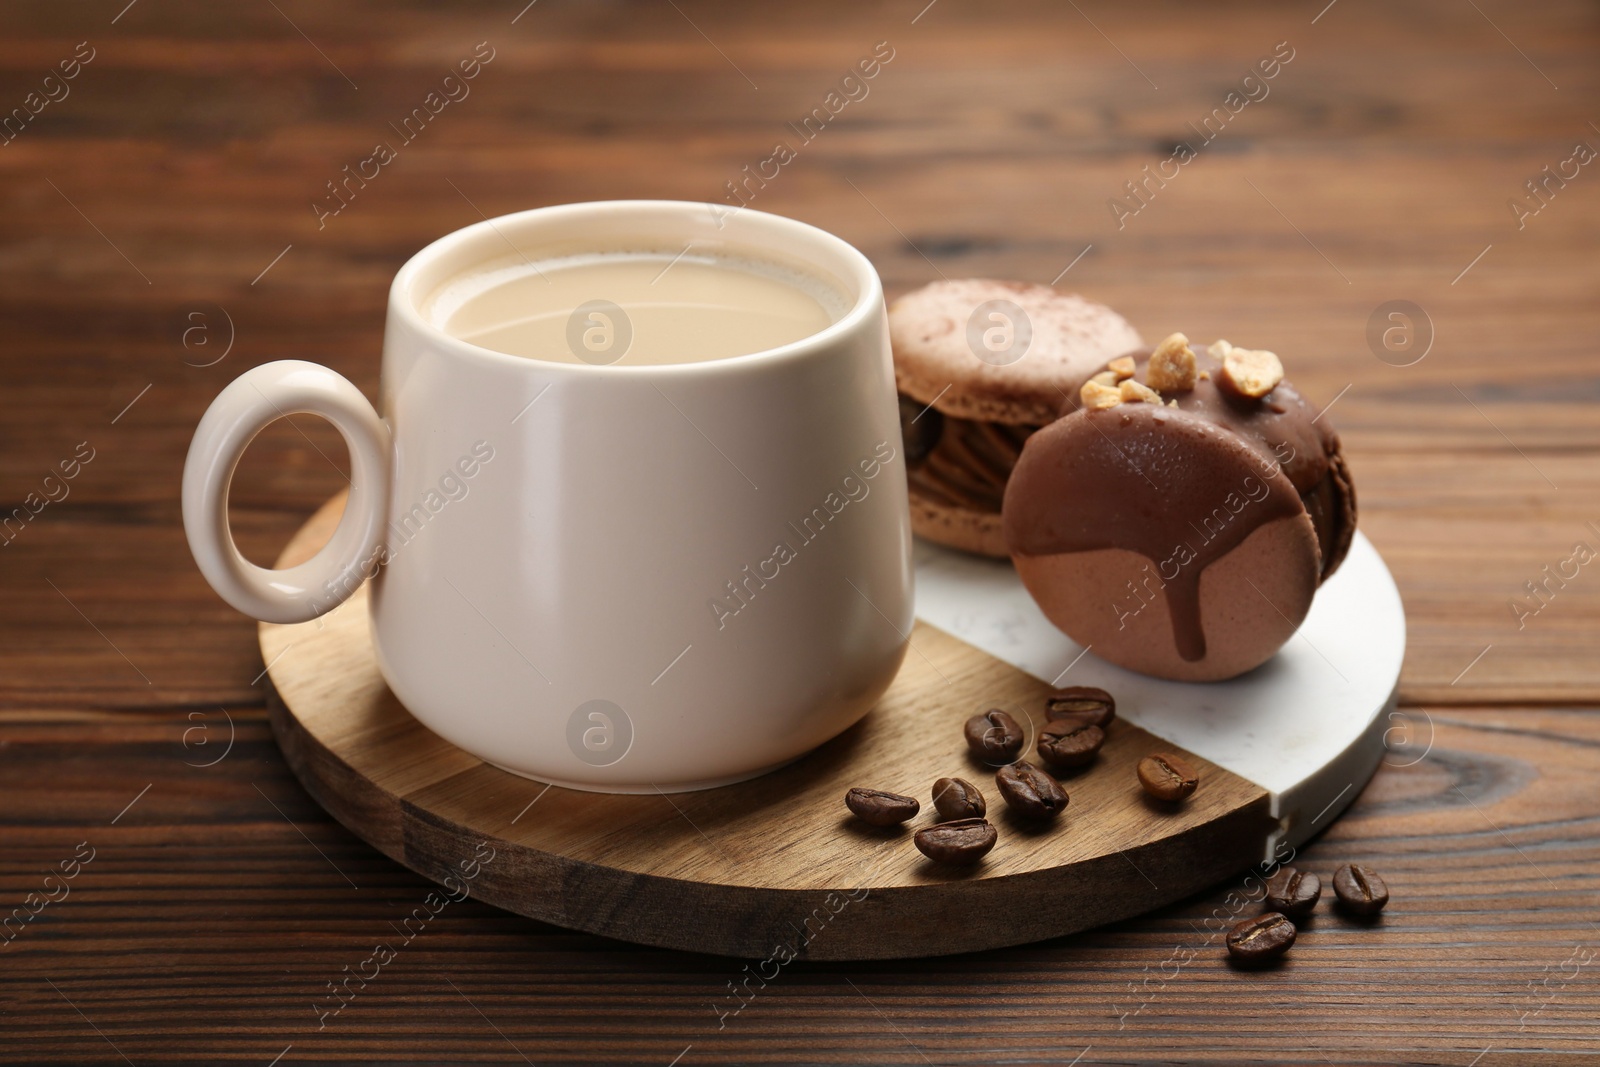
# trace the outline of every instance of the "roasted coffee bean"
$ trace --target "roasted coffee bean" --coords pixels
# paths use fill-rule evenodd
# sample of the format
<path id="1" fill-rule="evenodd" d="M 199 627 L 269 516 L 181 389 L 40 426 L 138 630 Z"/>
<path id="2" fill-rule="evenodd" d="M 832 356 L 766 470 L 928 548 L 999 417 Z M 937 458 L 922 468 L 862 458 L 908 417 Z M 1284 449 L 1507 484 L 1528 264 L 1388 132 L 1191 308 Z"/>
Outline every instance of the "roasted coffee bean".
<path id="1" fill-rule="evenodd" d="M 914 798 L 874 789 L 852 788 L 847 792 L 845 800 L 850 811 L 869 824 L 882 827 L 902 823 L 916 815 L 920 807 L 919 802 Z"/>
<path id="2" fill-rule="evenodd" d="M 1240 922 L 1231 928 L 1226 937 L 1226 949 L 1235 959 L 1246 962 L 1263 962 L 1281 956 L 1295 943 L 1296 929 L 1289 917 L 1277 912 L 1269 912 Z"/>
<path id="3" fill-rule="evenodd" d="M 941 778 L 936 781 L 933 788 L 933 803 L 942 820 L 947 821 L 983 817 L 986 813 L 986 802 L 981 792 L 971 783 L 961 778 Z"/>
<path id="4" fill-rule="evenodd" d="M 924 855 L 937 862 L 953 864 L 968 864 L 976 862 L 991 850 L 997 839 L 996 829 L 984 818 L 967 818 L 943 822 L 918 830 L 914 836 L 914 844 Z"/>
<path id="5" fill-rule="evenodd" d="M 941 438 L 944 427 L 944 416 L 931 406 L 901 394 L 898 405 L 902 436 L 906 451 L 906 461 L 909 466 L 917 466 L 931 453 Z"/>
<path id="6" fill-rule="evenodd" d="M 1040 732 L 1036 748 L 1041 758 L 1054 768 L 1064 770 L 1082 767 L 1092 762 L 1106 739 L 1102 728 L 1076 718 L 1058 718 L 1048 723 Z"/>
<path id="7" fill-rule="evenodd" d="M 1198 774 L 1185 760 L 1172 753 L 1156 753 L 1141 759 L 1136 768 L 1137 777 L 1147 793 L 1156 799 L 1169 802 L 1179 801 L 1189 796 L 1196 790 L 1199 780 Z"/>
<path id="8" fill-rule="evenodd" d="M 1320 879 L 1316 874 L 1287 866 L 1281 868 L 1267 881 L 1264 902 L 1269 910 L 1281 913 L 1296 921 L 1303 920 L 1311 913 L 1320 897 L 1321 889 Z"/>
<path id="9" fill-rule="evenodd" d="M 1103 729 L 1115 716 L 1115 699 L 1106 691 L 1096 687 L 1078 686 L 1056 690 L 1045 698 L 1045 710 L 1047 718 L 1052 720 L 1071 717 L 1081 718 Z"/>
<path id="10" fill-rule="evenodd" d="M 1033 819 L 1053 819 L 1067 808 L 1069 797 L 1052 776 L 1027 761 L 1019 761 L 1000 769 L 996 776 L 996 783 L 1005 801 L 1018 815 Z"/>
<path id="11" fill-rule="evenodd" d="M 1341 905 L 1356 916 L 1375 916 L 1388 903 L 1389 895 L 1386 883 L 1375 871 L 1363 865 L 1347 864 L 1337 868 L 1333 878 L 1334 891 Z"/>
<path id="12" fill-rule="evenodd" d="M 992 763 L 1002 763 L 1012 761 L 1021 751 L 1026 739 L 1025 730 L 1011 715 L 1001 709 L 992 709 L 967 720 L 964 730 L 966 741 L 973 754 L 979 758 Z"/>

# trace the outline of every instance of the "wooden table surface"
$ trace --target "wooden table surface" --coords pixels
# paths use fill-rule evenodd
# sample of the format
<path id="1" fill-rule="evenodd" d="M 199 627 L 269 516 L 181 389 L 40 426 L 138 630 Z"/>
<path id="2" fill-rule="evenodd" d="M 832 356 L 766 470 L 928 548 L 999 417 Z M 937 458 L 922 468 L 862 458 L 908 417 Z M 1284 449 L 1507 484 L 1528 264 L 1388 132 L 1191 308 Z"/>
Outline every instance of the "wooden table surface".
<path id="1" fill-rule="evenodd" d="M 1600 717 L 1600 567 L 1587 565 L 1600 547 L 1600 164 L 1600 8 L 1584 2 L 1033 3 L 894 2 L 718 5 L 701 0 L 424 4 L 90 0 L 8 5 L 0 21 L 0 426 L 0 511 L 0 598 L 0 914 L 38 912 L 0 939 L 0 1063 L 761 1063 L 1226 1062 L 1510 1064 L 1600 1055 Z M 784 141 L 798 150 L 751 204 L 824 226 L 867 252 L 893 295 L 936 278 L 987 275 L 1050 282 L 1106 300 L 1151 336 L 1177 329 L 1278 350 L 1302 390 L 1332 406 L 1360 489 L 1363 528 L 1390 562 L 1410 614 L 1410 642 L 1387 764 L 1346 815 L 1299 857 L 1315 871 L 1365 859 L 1388 876 L 1395 899 L 1375 929 L 1320 916 L 1281 969 L 1251 974 L 1225 965 L 1214 918 L 1237 910 L 1237 884 L 1087 935 L 984 955 L 865 965 L 790 964 L 733 1014 L 742 962 L 639 948 L 539 925 L 470 900 L 450 905 L 335 1018 L 314 1007 L 431 888 L 332 822 L 295 783 L 269 735 L 254 626 L 207 589 L 181 534 L 178 485 L 188 438 L 210 398 L 248 366 L 289 356 L 328 363 L 374 396 L 387 282 L 405 258 L 435 236 L 498 213 L 564 201 L 627 197 L 711 200 Z M 343 481 L 344 448 L 324 425 L 299 417 L 268 430 L 245 460 L 232 502 L 236 536 L 265 562 Z M 492 60 L 339 214 L 317 219 L 330 182 L 363 159 L 482 41 Z M 863 57 L 893 55 L 810 143 L 792 130 Z M 1126 196 L 1218 107 L 1226 122 L 1190 163 Z M 1381 340 L 1390 301 L 1411 301 L 1411 336 Z M 1283 58 L 1270 81 L 1241 81 L 1275 50 Z"/>

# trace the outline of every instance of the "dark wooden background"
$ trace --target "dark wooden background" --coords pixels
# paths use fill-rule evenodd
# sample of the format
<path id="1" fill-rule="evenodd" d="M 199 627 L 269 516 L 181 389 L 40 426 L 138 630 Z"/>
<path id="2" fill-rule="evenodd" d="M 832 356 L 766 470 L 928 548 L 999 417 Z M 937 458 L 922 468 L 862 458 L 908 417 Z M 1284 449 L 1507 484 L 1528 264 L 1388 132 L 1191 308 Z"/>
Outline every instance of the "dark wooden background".
<path id="1" fill-rule="evenodd" d="M 701 0 L 476 4 L 17 0 L 0 13 L 0 113 L 9 113 L 85 40 L 95 59 L 0 152 L 0 504 L 9 513 L 85 441 L 95 457 L 0 553 L 0 914 L 47 888 L 45 874 L 87 840 L 95 858 L 0 954 L 0 1063 L 500 1062 L 755 1063 L 1231 1062 L 1504 1064 L 1600 1054 L 1600 718 L 1600 561 L 1557 583 L 1520 623 L 1510 604 L 1583 542 L 1600 550 L 1600 161 L 1582 168 L 1521 229 L 1507 202 L 1582 141 L 1600 148 L 1600 10 L 1593 2 L 990 3 L 961 0 L 718 5 Z M 741 963 L 633 947 L 538 925 L 470 901 L 451 906 L 323 1030 L 312 1007 L 430 888 L 328 820 L 290 776 L 267 731 L 254 626 L 213 596 L 192 564 L 180 527 L 178 477 L 193 426 L 216 391 L 250 365 L 291 356 L 329 363 L 374 396 L 386 286 L 397 266 L 431 238 L 489 215 L 550 203 L 616 197 L 720 198 L 723 183 L 762 159 L 881 40 L 895 58 L 752 204 L 836 231 L 871 256 L 894 294 L 942 275 L 1054 280 L 1110 302 L 1152 337 L 1177 329 L 1278 350 L 1305 392 L 1333 405 L 1362 494 L 1362 526 L 1394 568 L 1412 626 L 1390 764 L 1302 860 L 1320 872 L 1359 857 L 1388 875 L 1395 900 L 1376 929 L 1321 916 L 1279 971 L 1234 972 L 1204 925 L 1231 887 L 1134 922 L 1055 942 L 961 958 L 849 966 L 793 965 L 720 1029 L 716 1013 Z M 270 429 L 246 459 L 233 502 L 236 536 L 262 562 L 343 482 L 337 436 L 304 418 Z M 1217 139 L 1119 230 L 1106 205 L 1283 40 L 1295 57 Z M 496 51 L 482 75 L 321 231 L 309 206 L 482 40 Z M 1366 337 L 1373 310 L 1393 299 L 1424 308 L 1433 342 L 1421 362 L 1377 358 Z"/>

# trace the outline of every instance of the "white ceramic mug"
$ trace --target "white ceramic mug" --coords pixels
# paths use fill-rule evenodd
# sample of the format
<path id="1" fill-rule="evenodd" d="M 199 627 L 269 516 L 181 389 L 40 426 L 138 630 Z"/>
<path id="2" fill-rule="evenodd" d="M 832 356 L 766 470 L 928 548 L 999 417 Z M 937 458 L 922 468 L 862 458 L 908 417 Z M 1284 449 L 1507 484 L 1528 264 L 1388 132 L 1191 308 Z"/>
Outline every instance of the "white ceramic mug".
<path id="1" fill-rule="evenodd" d="M 541 208 L 475 224 L 432 243 L 403 265 L 391 287 L 377 411 L 346 378 L 314 364 L 290 360 L 255 367 L 225 388 L 201 420 L 187 458 L 182 491 L 186 534 L 201 571 L 230 605 L 265 622 L 302 622 L 332 609 L 370 577 L 372 630 L 384 678 L 414 717 L 457 746 L 518 774 L 579 788 L 624 792 L 703 788 L 752 776 L 797 757 L 858 721 L 887 689 L 904 655 L 913 616 L 907 492 L 882 286 L 868 259 L 838 237 L 781 216 L 672 201 L 618 201 Z M 767 352 L 696 363 L 600 366 L 512 357 L 452 337 L 426 320 L 418 307 L 442 281 L 516 251 L 533 260 L 559 252 L 684 248 L 687 243 L 789 261 L 829 280 L 847 297 L 847 314 L 814 336 Z M 272 421 L 293 412 L 322 415 L 339 429 L 351 453 L 351 496 L 333 539 L 312 559 L 288 570 L 263 569 L 240 556 L 227 525 L 228 483 L 248 442 Z"/>

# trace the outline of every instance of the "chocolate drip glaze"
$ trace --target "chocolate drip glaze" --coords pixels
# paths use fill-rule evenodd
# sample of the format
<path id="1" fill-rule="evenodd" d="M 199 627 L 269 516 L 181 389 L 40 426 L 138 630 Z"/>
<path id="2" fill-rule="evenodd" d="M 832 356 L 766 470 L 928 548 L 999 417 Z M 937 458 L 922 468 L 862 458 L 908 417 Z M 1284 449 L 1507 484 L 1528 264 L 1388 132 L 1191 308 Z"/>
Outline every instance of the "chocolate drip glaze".
<path id="1" fill-rule="evenodd" d="M 946 416 L 907 397 L 900 396 L 901 431 L 907 447 L 909 484 L 920 494 L 942 505 L 989 513 L 1000 513 L 1005 486 L 1024 444 L 1037 427 L 978 421 Z"/>
<path id="2" fill-rule="evenodd" d="M 1190 392 L 1164 394 L 1164 399 L 1176 399 L 1179 410 L 1190 412 L 1235 433 L 1264 460 L 1282 467 L 1312 519 L 1322 556 L 1321 579 L 1331 576 L 1342 562 L 1353 539 L 1356 522 L 1355 494 L 1337 435 L 1319 413 L 1286 379 L 1264 398 L 1254 399 L 1237 396 L 1218 387 L 1222 361 L 1195 345 L 1198 368 L 1206 374 Z M 1128 353 L 1136 358 L 1138 380 L 1144 381 L 1149 351 Z M 1064 408 L 1063 414 L 1078 407 L 1075 400 Z"/>
<path id="3" fill-rule="evenodd" d="M 1188 662 L 1203 659 L 1206 649 L 1199 604 L 1200 574 L 1268 522 L 1307 513 L 1321 550 L 1320 579 L 1331 575 L 1345 556 L 1355 532 L 1355 495 L 1336 434 L 1319 419 L 1316 409 L 1285 381 L 1262 399 L 1243 398 L 1218 387 L 1222 361 L 1202 350 L 1195 352 L 1202 376 L 1192 390 L 1168 394 L 1177 407 L 1138 402 L 1068 416 L 1037 435 L 1019 464 L 1005 501 L 1005 537 L 1014 554 L 1041 555 L 1121 547 L 1147 557 L 1162 579 L 1178 653 Z M 1138 379 L 1144 378 L 1149 353 L 1134 352 Z"/>
<path id="4" fill-rule="evenodd" d="M 1099 411 L 1084 410 L 1057 421 L 1034 436 L 1018 466 L 1005 499 L 1004 532 L 1012 553 L 1037 556 L 1115 548 L 1131 550 L 1150 560 L 1164 585 L 1177 651 L 1187 661 L 1203 660 L 1206 650 L 1199 596 L 1201 574 L 1212 563 L 1234 550 L 1255 530 L 1274 520 L 1303 514 L 1304 507 L 1284 464 L 1202 410 L 1175 408 L 1135 402 Z"/>

